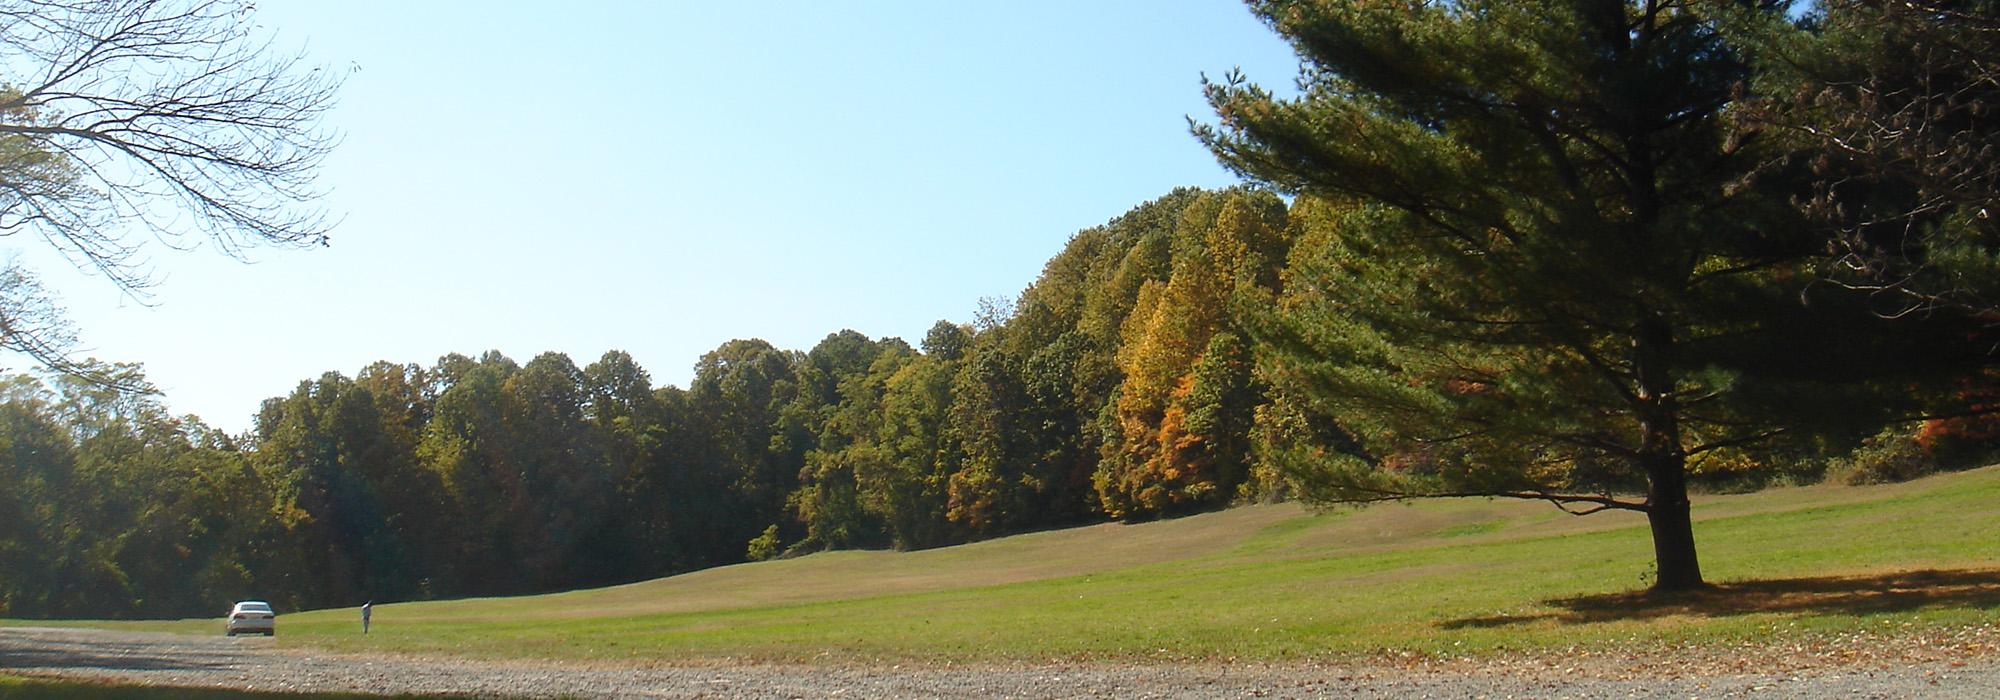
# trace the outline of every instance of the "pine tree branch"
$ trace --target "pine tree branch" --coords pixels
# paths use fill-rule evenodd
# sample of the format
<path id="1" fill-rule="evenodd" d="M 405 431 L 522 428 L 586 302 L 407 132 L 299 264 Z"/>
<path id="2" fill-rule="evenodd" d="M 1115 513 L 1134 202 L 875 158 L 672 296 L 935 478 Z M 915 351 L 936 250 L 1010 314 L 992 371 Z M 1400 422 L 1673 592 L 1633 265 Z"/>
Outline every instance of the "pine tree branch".
<path id="1" fill-rule="evenodd" d="M 1556 493 L 1543 490 L 1484 490 L 1413 492 L 1355 486 L 1350 485 L 1342 488 L 1371 495 L 1354 498 L 1329 499 L 1329 503 L 1346 503 L 1359 504 L 1437 498 L 1500 498 L 1547 501 L 1569 514 L 1580 516 L 1611 510 L 1624 510 L 1647 513 L 1651 508 L 1648 503 L 1620 500 L 1607 494 L 1589 495 Z M 1585 504 L 1591 507 L 1572 511 L 1571 506 Z"/>

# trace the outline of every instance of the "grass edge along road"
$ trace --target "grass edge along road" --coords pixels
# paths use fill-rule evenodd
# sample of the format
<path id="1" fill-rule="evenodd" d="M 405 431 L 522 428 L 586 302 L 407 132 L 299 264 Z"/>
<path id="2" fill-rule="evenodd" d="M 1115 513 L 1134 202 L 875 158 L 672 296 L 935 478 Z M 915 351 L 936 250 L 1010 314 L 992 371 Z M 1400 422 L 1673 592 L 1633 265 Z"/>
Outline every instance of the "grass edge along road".
<path id="1" fill-rule="evenodd" d="M 336 650 L 574 660 L 996 663 L 1045 661 L 1288 660 L 1408 654 L 1438 657 L 1743 646 L 1832 637 L 1902 639 L 2000 621 L 2000 539 L 2000 467 L 1885 486 L 1824 485 L 1697 498 L 1696 531 L 1705 572 L 1718 591 L 1664 600 L 1641 594 L 1652 554 L 1642 515 L 1614 512 L 1574 518 L 1540 503 L 1474 500 L 1421 502 L 1315 514 L 1294 505 L 1257 506 L 1140 525 L 1100 525 L 918 552 L 841 552 L 729 567 L 624 586 L 528 597 L 376 605 L 374 633 L 362 637 L 356 609 L 281 614 L 279 643 Z M 219 620 L 72 624 L 219 634 Z"/>

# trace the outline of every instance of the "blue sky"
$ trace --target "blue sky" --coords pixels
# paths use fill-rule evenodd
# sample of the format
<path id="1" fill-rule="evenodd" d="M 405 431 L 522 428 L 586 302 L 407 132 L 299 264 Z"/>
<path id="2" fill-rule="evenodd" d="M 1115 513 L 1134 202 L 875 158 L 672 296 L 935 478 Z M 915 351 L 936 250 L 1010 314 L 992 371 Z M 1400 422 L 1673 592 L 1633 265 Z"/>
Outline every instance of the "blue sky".
<path id="1" fill-rule="evenodd" d="M 1198 81 L 1239 67 L 1267 87 L 1288 87 L 1297 68 L 1289 49 L 1233 0 L 571 3 L 437 3 L 262 0 L 254 20 L 321 64 L 354 69 L 328 122 L 345 136 L 323 171 L 329 209 L 343 217 L 329 249 L 254 252 L 247 266 L 210 250 L 150 252 L 160 284 L 142 305 L 108 284 L 29 257 L 77 321 L 88 355 L 143 364 L 174 409 L 232 431 L 246 429 L 260 402 L 328 370 L 351 374 L 376 359 L 429 365 L 444 353 L 499 350 L 523 362 L 544 351 L 567 352 L 581 367 L 612 348 L 630 352 L 658 384 L 686 385 L 698 356 L 733 338 L 764 338 L 783 348 L 806 349 L 837 329 L 917 340 L 935 320 L 970 321 L 980 297 L 1016 295 L 1072 235 L 1181 185 L 1220 187 L 1235 182 L 1187 133 L 1186 117 L 1208 118 Z"/>

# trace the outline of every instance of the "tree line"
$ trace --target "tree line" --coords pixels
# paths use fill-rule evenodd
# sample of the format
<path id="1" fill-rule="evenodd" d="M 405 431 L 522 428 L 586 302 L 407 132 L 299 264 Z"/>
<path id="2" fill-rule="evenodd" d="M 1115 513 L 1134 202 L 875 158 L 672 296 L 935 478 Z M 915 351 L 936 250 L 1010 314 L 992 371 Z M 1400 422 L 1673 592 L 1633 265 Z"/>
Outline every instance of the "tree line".
<path id="1" fill-rule="evenodd" d="M 1292 230 L 1284 201 L 1266 191 L 1188 189 L 1149 203 L 1105 225 L 1081 231 L 1013 305 L 973 326 L 939 321 L 917 345 L 841 330 L 804 352 L 733 339 L 700 358 L 690 387 L 657 387 L 627 353 L 613 351 L 582 367 L 560 352 L 520 362 L 498 353 L 444 356 L 431 366 L 377 362 L 352 375 L 330 372 L 265 402 L 248 434 L 232 436 L 167 412 L 156 395 L 125 392 L 89 377 L 115 376 L 117 385 L 144 386 L 138 366 L 93 366 L 93 375 L 9 376 L 0 439 L 8 488 L 0 494 L 0 596 L 7 614 L 21 616 L 138 616 L 204 614 L 229 597 L 263 596 L 291 609 L 384 600 L 537 592 L 636 580 L 727 563 L 837 547 L 927 548 L 1045 527 L 1182 514 L 1282 491 L 1276 472 L 1255 467 L 1258 450 L 1308 439 L 1255 375 L 1250 347 L 1231 304 L 1276 297 Z"/>
<path id="2" fill-rule="evenodd" d="M 203 616 L 234 597 L 265 597 L 290 610 L 393 600 L 543 592 L 632 581 L 724 564 L 837 548 L 929 548 L 1047 527 L 1175 516 L 1319 488 L 1324 466 L 1367 453 L 1304 379 L 1273 361 L 1256 325 L 1333 302 L 1313 275 L 1342 207 L 1307 198 L 1290 204 L 1262 189 L 1179 190 L 1075 236 L 1014 303 L 976 324 L 936 323 L 918 345 L 841 330 L 804 352 L 733 339 L 700 358 L 690 387 L 656 386 L 627 353 L 613 351 L 584 366 L 557 352 L 520 363 L 497 352 L 446 356 L 429 366 L 376 362 L 349 376 L 332 371 L 265 402 L 248 434 L 231 436 L 165 410 L 156 396 L 126 392 L 71 375 L 8 377 L 0 407 L 0 480 L 0 600 L 9 616 Z M 1861 419 L 1819 451 L 1760 462 L 1716 461 L 1695 468 L 1692 478 L 1722 483 L 1812 472 L 1881 425 L 1867 404 L 1836 412 Z M 1579 462 L 1573 476 L 1627 488 L 1643 484 Z M 1376 462 L 1400 473 L 1426 473 L 1418 455 L 1394 454 Z M 144 385 L 136 365 L 93 368 L 125 385 Z"/>

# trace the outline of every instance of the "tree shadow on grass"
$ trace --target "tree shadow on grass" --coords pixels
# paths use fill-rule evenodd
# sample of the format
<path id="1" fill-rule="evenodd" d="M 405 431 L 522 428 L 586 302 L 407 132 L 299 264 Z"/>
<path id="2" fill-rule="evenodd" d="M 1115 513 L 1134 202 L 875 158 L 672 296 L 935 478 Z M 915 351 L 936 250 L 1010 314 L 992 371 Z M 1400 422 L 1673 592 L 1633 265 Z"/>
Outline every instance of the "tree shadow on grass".
<path id="1" fill-rule="evenodd" d="M 2000 608 L 2000 569 L 1968 570 L 1926 570 L 1868 575 L 1756 580 L 1714 584 L 1702 590 L 1668 593 L 1638 591 L 1562 598 L 1544 601 L 1558 611 L 1528 615 L 1503 615 L 1461 618 L 1440 624 L 1447 629 L 1504 627 L 1550 620 L 1567 625 L 1627 620 L 1644 620 L 1675 616 L 1718 617 L 1762 613 L 1813 612 L 1827 614 L 1864 614 L 1913 611 L 1928 608 Z"/>

